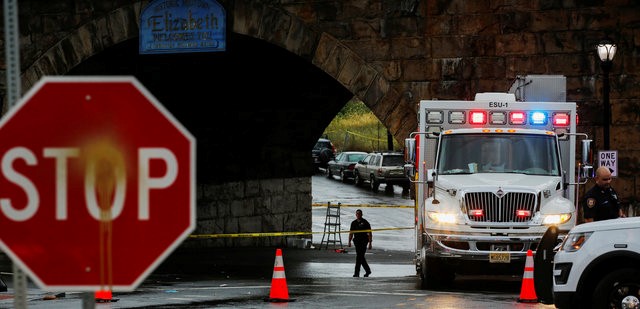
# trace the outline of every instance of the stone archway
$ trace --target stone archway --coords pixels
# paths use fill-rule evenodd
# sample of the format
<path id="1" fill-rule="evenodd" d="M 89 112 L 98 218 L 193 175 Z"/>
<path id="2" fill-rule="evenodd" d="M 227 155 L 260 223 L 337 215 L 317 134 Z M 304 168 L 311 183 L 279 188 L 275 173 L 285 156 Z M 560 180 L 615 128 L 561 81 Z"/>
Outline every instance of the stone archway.
<path id="1" fill-rule="evenodd" d="M 138 18 L 143 2 L 137 2 L 133 4 L 122 7 L 105 16 L 101 16 L 86 23 L 56 43 L 39 57 L 33 61 L 33 63 L 23 70 L 22 79 L 23 93 L 32 87 L 43 75 L 63 75 L 71 69 L 86 59 L 102 51 L 106 48 L 138 36 L 139 22 Z"/>
<path id="2" fill-rule="evenodd" d="M 275 165 L 250 176 L 251 167 L 240 167 L 248 170 L 235 171 L 230 163 L 222 167 L 199 161 L 198 174 L 207 174 L 223 168 L 223 174 L 237 172 L 241 177 L 222 182 L 218 179 L 205 179 L 199 181 L 198 214 L 198 233 L 202 234 L 285 231 L 311 231 L 310 206 L 310 178 L 305 169 L 312 143 L 305 149 L 304 142 L 313 140 L 313 129 L 306 128 L 304 135 L 298 136 L 288 145 L 283 144 L 283 136 L 289 136 L 279 127 L 271 130 L 266 140 L 275 137 L 276 141 L 253 145 L 258 151 L 257 160 L 264 160 L 267 166 Z M 295 18 L 280 11 L 279 18 L 291 21 L 289 32 L 296 30 L 298 34 L 283 42 L 279 36 L 266 36 L 250 31 L 243 33 L 238 17 L 234 22 L 233 32 L 296 55 L 295 66 L 306 65 L 320 71 L 334 83 L 342 85 L 345 89 L 322 102 L 326 97 L 307 98 L 315 104 L 310 106 L 322 106 L 326 111 L 315 111 L 315 118 L 305 120 L 321 124 L 328 117 L 333 118 L 339 109 L 338 102 L 347 91 L 360 97 L 384 123 L 399 127 L 403 123 L 395 117 L 411 114 L 404 112 L 398 112 L 396 107 L 402 102 L 385 79 L 373 68 L 341 42 L 326 33 L 315 33 L 303 25 Z M 106 50 L 125 45 L 129 50 L 123 56 L 136 54 L 139 23 L 140 2 L 132 5 L 122 7 L 103 17 L 95 18 L 71 32 L 36 59 L 25 71 L 23 78 L 24 89 L 28 89 L 44 75 L 67 75 L 76 68 L 90 62 L 90 58 L 105 54 Z M 197 244 L 217 246 L 279 243 L 282 238 L 270 238 L 265 240 L 225 239 Z M 204 144 L 213 143 L 204 152 L 204 156 L 216 156 L 211 154 L 220 144 L 210 132 L 221 131 L 219 127 L 212 129 L 208 127 L 199 132 L 203 138 L 198 140 Z M 265 128 L 258 126 L 258 130 L 245 127 L 226 128 L 243 136 L 250 134 L 265 134 Z M 307 112 L 290 110 L 279 115 L 269 115 L 275 119 L 290 121 L 288 115 Z M 253 158 L 244 154 L 222 158 L 246 162 Z M 203 111 L 197 111 L 198 125 L 206 121 Z M 255 10 L 233 16 L 256 15 L 263 14 Z M 190 55 L 175 55 L 176 58 L 194 58 Z M 156 76 L 162 76 L 162 70 L 154 69 Z M 252 55 L 253 50 L 243 50 L 244 54 Z M 255 114 L 238 118 L 248 120 Z M 243 7 L 237 2 L 236 13 Z M 306 121 L 294 119 L 298 125 Z M 333 88 L 325 84 L 323 90 Z M 396 131 L 396 136 L 402 136 L 402 132 Z M 287 108 L 296 105 L 288 102 Z M 245 147 L 244 153 L 252 150 Z M 318 87 L 319 83 L 308 86 Z"/>
<path id="3" fill-rule="evenodd" d="M 262 40 L 283 48 L 307 60 L 331 76 L 364 102 L 398 140 L 402 140 L 415 128 L 416 118 L 414 109 L 409 106 L 409 100 L 396 91 L 380 73 L 349 48 L 334 37 L 326 33 L 317 33 L 299 19 L 283 11 L 248 1 L 236 1 L 233 5 L 233 20 L 232 31 Z M 105 16 L 94 19 L 78 28 L 49 49 L 24 70 L 23 79 L 23 91 L 27 90 L 44 75 L 63 75 L 84 60 L 111 46 L 139 36 L 139 15 L 146 1 L 140 1 L 120 8 Z M 277 30 L 269 32 L 269 28 Z"/>

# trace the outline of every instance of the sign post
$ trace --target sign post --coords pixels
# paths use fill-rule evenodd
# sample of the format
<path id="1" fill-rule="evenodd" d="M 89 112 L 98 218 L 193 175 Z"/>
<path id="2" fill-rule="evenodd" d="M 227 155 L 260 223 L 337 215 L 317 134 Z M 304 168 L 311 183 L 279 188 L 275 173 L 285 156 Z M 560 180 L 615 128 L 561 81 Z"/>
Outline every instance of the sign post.
<path id="1" fill-rule="evenodd" d="M 195 229 L 195 139 L 134 77 L 79 77 L 46 77 L 39 81 L 0 122 L 0 213 L 0 246 L 30 277 L 40 288 L 49 291 L 94 291 L 99 290 L 132 291 Z"/>
<path id="2" fill-rule="evenodd" d="M 21 82 L 20 57 L 18 10 L 17 0 L 3 0 L 4 18 L 4 30 L 6 74 L 7 102 L 7 110 L 13 107 L 17 102 L 20 97 L 21 91 Z M 14 263 L 12 263 L 14 294 L 15 292 L 14 304 L 15 308 L 20 309 L 26 308 L 26 301 L 27 281 L 24 272 Z"/>

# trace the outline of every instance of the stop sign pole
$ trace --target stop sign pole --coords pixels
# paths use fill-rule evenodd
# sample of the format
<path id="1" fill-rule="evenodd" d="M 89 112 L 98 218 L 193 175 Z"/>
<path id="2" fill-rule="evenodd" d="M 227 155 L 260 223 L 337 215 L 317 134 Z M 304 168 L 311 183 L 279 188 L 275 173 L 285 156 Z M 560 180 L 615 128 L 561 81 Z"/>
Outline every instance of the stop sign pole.
<path id="1" fill-rule="evenodd" d="M 195 228 L 195 146 L 195 139 L 135 77 L 76 76 L 72 77 L 44 77 L 0 121 L 0 195 L 0 247 L 41 288 L 48 291 L 93 291 L 107 289 L 115 291 L 133 291 Z"/>
<path id="2" fill-rule="evenodd" d="M 20 72 L 20 56 L 18 22 L 18 9 L 17 0 L 3 0 L 4 18 L 5 50 L 6 75 L 7 83 L 7 102 L 8 108 L 12 108 L 18 100 L 21 92 L 20 81 L 21 83 Z M 15 296 L 14 301 L 14 306 L 18 309 L 26 308 L 27 279 L 23 271 L 14 263 L 12 263 L 13 276 Z"/>

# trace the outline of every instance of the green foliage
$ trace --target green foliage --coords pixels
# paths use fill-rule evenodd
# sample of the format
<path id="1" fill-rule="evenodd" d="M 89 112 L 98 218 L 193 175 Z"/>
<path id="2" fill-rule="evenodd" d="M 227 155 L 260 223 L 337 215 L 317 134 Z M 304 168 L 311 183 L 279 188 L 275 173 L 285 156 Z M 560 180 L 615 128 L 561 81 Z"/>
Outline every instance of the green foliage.
<path id="1" fill-rule="evenodd" d="M 361 100 L 353 99 L 347 102 L 343 108 L 336 116 L 340 118 L 351 117 L 356 117 L 359 115 L 371 113 L 368 107 Z"/>
<path id="2" fill-rule="evenodd" d="M 348 102 L 336 116 L 325 130 L 323 136 L 327 136 L 332 141 L 338 152 L 343 151 L 363 151 L 368 152 L 388 150 L 387 139 L 388 130 L 384 126 L 363 102 L 354 99 Z M 399 151 L 401 148 L 400 144 L 393 139 L 393 150 Z"/>

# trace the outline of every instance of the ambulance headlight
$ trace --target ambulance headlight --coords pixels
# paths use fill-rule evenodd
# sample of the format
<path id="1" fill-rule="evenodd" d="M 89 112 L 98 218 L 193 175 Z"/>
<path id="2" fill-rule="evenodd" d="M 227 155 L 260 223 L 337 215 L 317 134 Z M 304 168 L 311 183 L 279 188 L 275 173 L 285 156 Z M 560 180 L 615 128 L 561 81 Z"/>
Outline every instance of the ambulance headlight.
<path id="1" fill-rule="evenodd" d="M 438 223 L 448 224 L 452 224 L 457 223 L 457 215 L 452 213 L 432 212 L 427 212 L 427 214 L 431 220 L 435 221 Z"/>
<path id="2" fill-rule="evenodd" d="M 556 225 L 563 224 L 569 221 L 572 217 L 571 213 L 562 213 L 564 214 L 559 214 L 545 215 L 542 222 L 543 225 Z"/>

